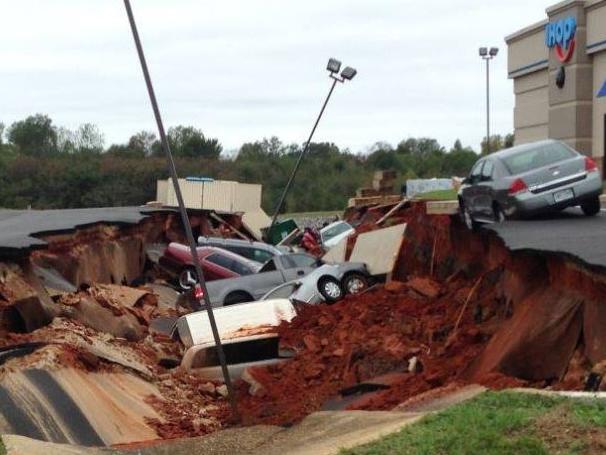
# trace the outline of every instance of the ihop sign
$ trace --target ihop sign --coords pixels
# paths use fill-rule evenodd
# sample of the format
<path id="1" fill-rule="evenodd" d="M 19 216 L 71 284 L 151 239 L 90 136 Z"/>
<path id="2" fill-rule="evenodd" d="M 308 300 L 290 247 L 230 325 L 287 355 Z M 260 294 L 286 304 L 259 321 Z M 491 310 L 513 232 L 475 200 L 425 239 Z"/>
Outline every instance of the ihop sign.
<path id="1" fill-rule="evenodd" d="M 545 42 L 547 47 L 551 48 L 555 48 L 555 52 L 558 59 L 563 63 L 570 61 L 574 52 L 576 41 L 575 37 L 577 26 L 577 22 L 575 17 L 570 17 L 545 25 Z"/>

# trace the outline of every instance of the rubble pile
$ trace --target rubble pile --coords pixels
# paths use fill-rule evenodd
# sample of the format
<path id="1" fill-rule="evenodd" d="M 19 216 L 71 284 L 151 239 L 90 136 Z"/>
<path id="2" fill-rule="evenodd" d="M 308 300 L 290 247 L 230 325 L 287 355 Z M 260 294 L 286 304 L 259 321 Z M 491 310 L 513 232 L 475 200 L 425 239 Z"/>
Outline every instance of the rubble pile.
<path id="1" fill-rule="evenodd" d="M 430 279 L 414 278 L 407 283 L 395 282 L 359 296 L 351 296 L 332 306 L 302 307 L 293 322 L 280 326 L 281 346 L 295 351 L 297 356 L 289 362 L 261 368 L 249 368 L 249 381 L 240 385 L 240 409 L 247 423 L 285 424 L 295 422 L 311 412 L 321 409 L 323 404 L 342 390 L 387 374 L 390 388 L 354 403 L 349 409 L 383 410 L 390 409 L 414 395 L 454 382 L 462 384 L 466 383 L 465 371 L 472 360 L 477 357 L 496 328 L 506 315 L 502 313 L 494 291 L 487 284 L 468 302 L 467 311 L 463 312 L 473 284 L 469 279 L 459 278 L 440 284 Z M 500 377 L 473 378 L 490 386 Z M 509 379 L 497 385 L 523 385 L 524 381 Z M 249 385 L 255 383 L 255 397 L 248 393 Z"/>

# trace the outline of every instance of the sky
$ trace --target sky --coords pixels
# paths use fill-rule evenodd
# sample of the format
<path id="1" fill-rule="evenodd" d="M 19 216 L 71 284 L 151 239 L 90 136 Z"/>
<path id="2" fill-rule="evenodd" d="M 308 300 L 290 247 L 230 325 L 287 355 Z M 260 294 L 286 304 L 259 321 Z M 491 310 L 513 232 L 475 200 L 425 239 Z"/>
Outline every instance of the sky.
<path id="1" fill-rule="evenodd" d="M 337 86 L 313 141 L 329 141 L 355 152 L 366 152 L 378 141 L 395 144 L 408 137 L 432 137 L 448 147 L 457 139 L 477 150 L 486 128 L 485 65 L 478 55 L 478 46 L 498 46 L 501 52 L 491 64 L 491 132 L 505 134 L 513 131 L 513 86 L 507 78 L 507 53 L 503 37 L 545 17 L 545 8 L 555 1 L 521 0 L 308 0 L 295 2 L 291 0 L 131 0 L 166 127 L 189 124 L 200 128 L 206 136 L 218 138 L 226 151 L 236 150 L 242 143 L 277 135 L 284 143 L 304 143 L 331 84 L 324 66 L 331 56 L 359 70 L 354 81 Z M 135 131 L 156 129 L 123 4 L 121 0 L 0 0 L 0 121 L 7 125 L 34 113 L 47 113 L 57 125 L 74 129 L 82 123 L 95 123 L 105 135 L 106 145 L 125 142 Z"/>

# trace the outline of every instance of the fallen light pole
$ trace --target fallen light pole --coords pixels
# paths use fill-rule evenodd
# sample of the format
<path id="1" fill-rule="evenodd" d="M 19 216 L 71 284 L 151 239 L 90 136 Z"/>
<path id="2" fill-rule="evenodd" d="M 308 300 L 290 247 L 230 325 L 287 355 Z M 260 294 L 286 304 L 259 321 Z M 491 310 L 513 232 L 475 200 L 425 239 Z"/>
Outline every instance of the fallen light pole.
<path id="1" fill-rule="evenodd" d="M 280 211 L 282 208 L 286 197 L 294 181 L 297 172 L 304 156 L 307 152 L 311 143 L 312 139 L 320 120 L 331 97 L 337 82 L 343 83 L 347 80 L 351 80 L 357 75 L 357 70 L 351 67 L 345 67 L 339 77 L 339 73 L 341 66 L 341 62 L 331 57 L 326 67 L 329 72 L 329 77 L 333 79 L 329 92 L 312 129 L 308 139 L 299 155 L 295 165 L 285 188 L 282 193 L 278 204 L 274 212 L 270 226 L 266 233 L 266 239 L 268 242 Z"/>
<path id="2" fill-rule="evenodd" d="M 225 355 L 215 319 L 197 252 L 197 247 L 184 203 L 173 158 L 167 138 L 149 71 L 133 13 L 129 0 L 124 0 L 124 2 L 135 44 L 152 106 L 163 149 L 165 153 L 168 167 L 178 203 L 179 209 L 197 276 L 197 282 L 194 288 L 194 302 L 195 310 L 203 309 L 200 301 L 204 299 L 204 304 L 211 327 L 224 380 L 228 393 L 234 419 L 238 419 L 239 415 L 232 384 L 227 366 Z"/>

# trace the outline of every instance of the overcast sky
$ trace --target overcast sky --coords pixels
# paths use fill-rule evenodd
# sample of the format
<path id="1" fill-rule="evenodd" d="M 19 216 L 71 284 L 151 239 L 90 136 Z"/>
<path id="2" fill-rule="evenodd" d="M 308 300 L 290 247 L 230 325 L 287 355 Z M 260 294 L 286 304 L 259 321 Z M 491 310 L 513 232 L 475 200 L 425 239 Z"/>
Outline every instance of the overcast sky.
<path id="1" fill-rule="evenodd" d="M 131 0 L 166 125 L 186 124 L 200 127 L 206 135 L 219 138 L 226 150 L 235 149 L 245 142 L 276 135 L 286 142 L 304 142 L 330 85 L 324 65 L 331 55 L 358 69 L 355 81 L 337 87 L 314 141 L 332 141 L 355 152 L 367 150 L 377 140 L 395 144 L 408 136 L 430 136 L 449 146 L 458 138 L 477 149 L 485 130 L 485 66 L 476 53 L 480 44 L 502 48 L 492 67 L 492 131 L 505 134 L 513 130 L 513 105 L 512 82 L 507 79 L 504 36 L 545 17 L 545 8 L 552 3 L 538 0 L 302 0 L 243 0 L 221 1 L 191 0 Z M 107 144 L 126 141 L 134 131 L 156 130 L 123 6 L 121 0 L 0 0 L 0 122 L 7 124 L 36 112 L 49 114 L 57 125 L 73 128 L 84 122 L 96 123 L 105 134 Z"/>

